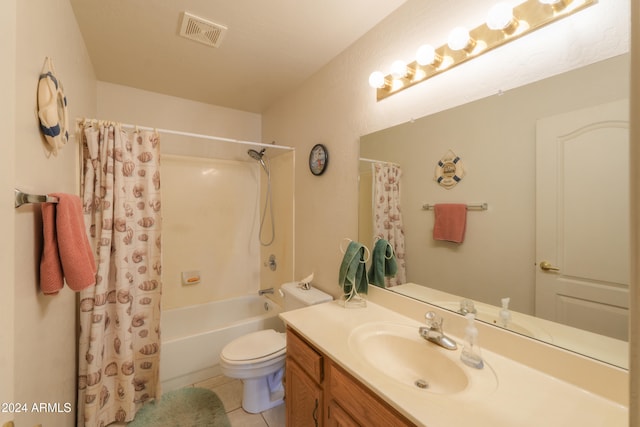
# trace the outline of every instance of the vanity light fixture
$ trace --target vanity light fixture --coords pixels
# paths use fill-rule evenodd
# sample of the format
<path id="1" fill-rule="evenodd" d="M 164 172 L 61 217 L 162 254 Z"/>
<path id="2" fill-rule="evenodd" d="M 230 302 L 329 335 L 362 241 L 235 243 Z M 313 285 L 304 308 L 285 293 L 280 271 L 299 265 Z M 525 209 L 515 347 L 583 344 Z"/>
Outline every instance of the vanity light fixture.
<path id="1" fill-rule="evenodd" d="M 369 85 L 376 89 L 377 99 L 379 101 L 398 92 L 428 79 L 453 67 L 556 21 L 596 4 L 599 0 L 526 0 L 514 7 L 504 2 L 496 4 L 489 10 L 486 22 L 470 30 L 460 27 L 453 28 L 446 43 L 436 48 L 430 45 L 420 46 L 416 53 L 416 60 L 409 64 L 399 60 L 393 63 L 390 74 L 386 75 L 379 71 L 373 72 L 369 78 Z"/>

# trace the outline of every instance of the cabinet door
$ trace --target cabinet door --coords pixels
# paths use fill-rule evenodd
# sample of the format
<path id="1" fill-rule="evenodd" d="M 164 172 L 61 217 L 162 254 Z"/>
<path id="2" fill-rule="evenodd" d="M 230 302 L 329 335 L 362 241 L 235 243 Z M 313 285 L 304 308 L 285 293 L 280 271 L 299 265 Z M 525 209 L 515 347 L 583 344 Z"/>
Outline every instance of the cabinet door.
<path id="1" fill-rule="evenodd" d="M 328 427 L 360 427 L 360 425 L 351 418 L 334 400 L 331 400 L 328 406 L 329 415 L 328 416 Z"/>
<path id="2" fill-rule="evenodd" d="M 323 425 L 323 408 L 322 389 L 291 359 L 287 357 L 286 368 L 286 409 L 287 413 L 286 422 L 288 427 L 319 427 Z"/>

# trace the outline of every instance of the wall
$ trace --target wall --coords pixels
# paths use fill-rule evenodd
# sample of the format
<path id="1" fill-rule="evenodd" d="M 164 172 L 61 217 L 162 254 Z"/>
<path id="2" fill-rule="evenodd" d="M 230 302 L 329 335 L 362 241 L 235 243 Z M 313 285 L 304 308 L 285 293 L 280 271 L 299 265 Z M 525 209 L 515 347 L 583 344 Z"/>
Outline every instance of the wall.
<path id="1" fill-rule="evenodd" d="M 5 203 L 0 204 L 0 231 L 4 237 L 0 241 L 0 280 L 3 296 L 0 301 L 0 402 L 14 402 L 14 372 L 13 368 L 15 359 L 13 350 L 15 337 L 14 322 L 14 297 L 15 293 L 14 280 L 14 239 L 13 222 L 14 208 L 8 201 L 12 199 L 14 183 L 15 131 L 15 105 L 16 93 L 14 84 L 9 84 L 3 95 L 3 101 L 0 105 L 0 127 L 4 130 L 3 135 L 4 143 L 0 149 L 0 197 Z M 4 60 L 0 62 L 0 80 L 4 82 L 15 82 L 16 73 L 15 65 L 16 49 L 16 0 L 6 0 L 0 3 L 0 56 Z M 0 412 L 0 424 L 13 418 L 13 414 Z"/>
<path id="2" fill-rule="evenodd" d="M 343 237 L 357 238 L 357 216 L 358 202 L 357 185 L 359 136 L 478 99 L 628 51 L 628 0 L 603 0 L 588 9 L 504 46 L 418 85 L 379 102 L 375 101 L 375 91 L 368 86 L 367 79 L 372 70 L 388 68 L 390 63 L 397 58 L 411 59 L 417 47 L 424 42 L 443 43 L 450 28 L 443 28 L 444 17 L 451 13 L 449 5 L 443 3 L 441 9 L 427 9 L 420 0 L 410 0 L 288 96 L 263 113 L 263 139 L 278 139 L 280 143 L 296 147 L 297 164 L 305 164 L 310 149 L 316 142 L 325 142 L 330 152 L 330 163 L 324 176 L 314 177 L 305 166 L 296 169 L 296 276 L 311 270 L 316 270 L 315 285 L 335 296 L 339 294 L 337 279 L 341 256 L 339 245 Z M 468 18 L 460 24 L 478 25 L 492 1 L 465 0 L 455 4 Z M 318 232 L 318 224 L 325 226 Z"/>
<path id="3" fill-rule="evenodd" d="M 640 223 L 640 175 L 640 170 L 637 166 L 640 162 L 640 123 L 636 120 L 632 120 L 630 130 L 630 158 L 632 166 L 630 170 L 631 176 L 631 216 L 632 220 L 631 237 L 632 270 L 631 275 L 630 298 L 630 415 L 629 426 L 640 426 L 640 364 Z M 631 76 L 638 76 L 640 72 L 640 4 L 632 1 L 631 10 L 632 31 L 631 46 Z M 638 78 L 633 78 L 631 82 L 631 99 L 630 117 L 640 117 L 640 82 Z"/>
<path id="4" fill-rule="evenodd" d="M 163 174 L 166 164 L 168 175 L 162 180 L 171 179 L 172 192 L 167 193 L 163 184 L 163 204 L 167 211 L 165 222 L 165 247 L 163 271 L 165 293 L 162 307 L 170 308 L 215 300 L 236 295 L 256 292 L 259 285 L 264 288 L 273 287 L 291 279 L 293 266 L 293 205 L 293 156 L 277 148 L 268 148 L 266 153 L 271 160 L 272 184 L 276 225 L 276 239 L 270 247 L 259 247 L 257 240 L 259 221 L 258 216 L 262 211 L 267 183 L 265 175 L 261 168 L 246 155 L 250 146 L 161 133 L 162 154 L 218 159 L 211 166 L 227 172 L 215 185 L 234 186 L 234 190 L 225 189 L 228 194 L 243 195 L 249 212 L 237 212 L 236 218 L 231 218 L 231 208 L 240 204 L 238 197 L 220 197 L 212 181 L 190 182 L 204 192 L 192 191 L 179 195 L 186 185 L 177 168 L 185 165 L 186 161 L 180 162 L 181 166 L 172 161 L 163 163 Z M 261 115 L 244 112 L 99 81 L 98 86 L 98 118 L 158 128 L 246 141 L 261 142 Z M 225 225 L 212 235 L 192 233 L 188 239 L 184 234 L 186 223 L 180 216 L 181 212 L 192 222 Z M 180 271 L 202 269 L 203 283 L 186 289 L 180 285 Z M 192 208 L 208 210 L 189 217 L 188 211 L 180 212 L 181 204 L 188 203 L 180 197 L 191 195 Z M 271 253 L 276 255 L 278 267 L 274 273 L 264 265 Z M 238 257 L 239 251 L 242 264 L 227 265 L 221 260 L 232 255 Z M 210 196 L 211 205 L 198 205 L 197 197 L 202 194 Z M 196 260 L 203 252 L 194 248 L 211 247 L 205 266 L 205 259 Z M 270 237 L 270 225 L 267 217 L 264 237 Z M 240 184 L 235 173 L 240 173 L 246 182 Z M 250 213 L 239 223 L 237 217 L 245 213 Z M 260 201 L 255 191 L 261 188 Z M 246 173 L 253 175 L 251 183 Z M 223 239 L 223 229 L 228 235 Z M 231 226 L 230 219 L 237 225 Z"/>
<path id="5" fill-rule="evenodd" d="M 53 192 L 78 193 L 77 145 L 73 138 L 56 157 L 48 154 L 39 131 L 38 121 L 35 112 L 38 77 L 46 55 L 52 57 L 59 77 L 63 83 L 68 101 L 70 117 L 95 114 L 96 101 L 96 80 L 81 36 L 68 0 L 32 0 L 16 2 L 16 45 L 15 80 L 6 80 L 8 88 L 15 87 L 15 137 L 5 140 L 0 157 L 10 156 L 15 166 L 13 185 L 26 191 L 41 194 Z M 76 294 L 65 288 L 58 295 L 45 297 L 38 290 L 38 271 L 42 235 L 40 209 L 38 205 L 28 205 L 14 210 L 14 220 L 3 223 L 3 236 L 15 232 L 14 261 L 15 279 L 4 286 L 13 286 L 14 333 L 13 394 L 12 402 L 73 404 L 72 412 L 27 413 L 15 414 L 16 425 L 70 426 L 74 424 L 76 392 Z M 3 294 L 3 302 L 11 292 Z"/>
<path id="6" fill-rule="evenodd" d="M 409 281 L 498 306 L 502 297 L 511 297 L 510 308 L 534 315 L 535 289 L 536 163 L 536 122 L 540 119 L 629 97 L 629 55 L 625 54 L 505 92 L 500 96 L 492 96 L 365 136 L 361 141 L 361 153 L 363 157 L 397 162 L 403 167 L 402 194 L 402 208 L 406 240 L 407 277 Z M 468 215 L 465 242 L 461 245 L 433 241 L 431 237 L 434 215 L 419 209 L 424 202 L 489 202 L 489 211 L 470 211 Z M 433 179 L 435 165 L 449 148 L 462 158 L 467 174 L 455 188 L 447 190 L 439 186 Z M 610 192 L 618 191 L 621 201 L 628 198 L 624 187 L 610 186 Z"/>

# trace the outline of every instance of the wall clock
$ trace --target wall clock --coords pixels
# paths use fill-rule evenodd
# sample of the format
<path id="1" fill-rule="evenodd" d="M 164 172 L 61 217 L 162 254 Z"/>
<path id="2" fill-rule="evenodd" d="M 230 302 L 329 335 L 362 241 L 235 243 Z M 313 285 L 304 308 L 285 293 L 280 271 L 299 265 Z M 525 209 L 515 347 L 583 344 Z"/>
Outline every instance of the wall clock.
<path id="1" fill-rule="evenodd" d="M 326 147 L 322 144 L 317 144 L 310 150 L 309 161 L 309 167 L 312 174 L 317 176 L 323 174 L 328 164 L 328 151 Z"/>

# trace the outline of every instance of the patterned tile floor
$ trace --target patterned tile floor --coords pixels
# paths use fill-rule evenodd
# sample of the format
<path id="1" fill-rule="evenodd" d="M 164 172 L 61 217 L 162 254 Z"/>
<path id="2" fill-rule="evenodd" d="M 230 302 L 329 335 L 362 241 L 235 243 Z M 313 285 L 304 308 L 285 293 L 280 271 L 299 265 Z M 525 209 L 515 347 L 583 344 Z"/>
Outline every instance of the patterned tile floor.
<path id="1" fill-rule="evenodd" d="M 223 403 L 229 419 L 233 427 L 285 427 L 285 404 L 279 406 L 258 414 L 253 414 L 245 412 L 241 406 L 242 388 L 242 384 L 240 380 L 229 378 L 221 375 L 192 385 L 192 386 L 210 389 L 216 393 Z"/>

